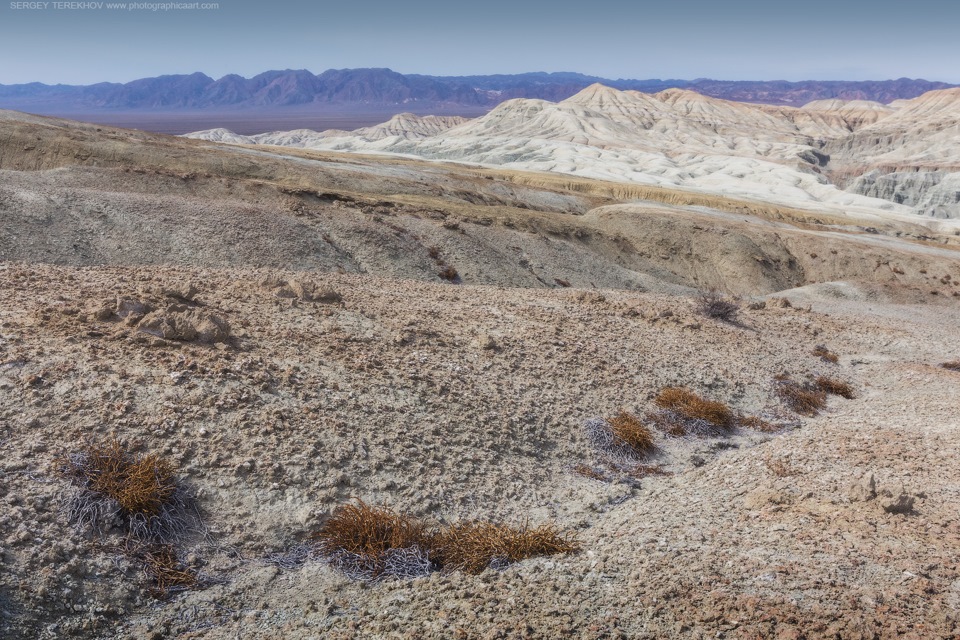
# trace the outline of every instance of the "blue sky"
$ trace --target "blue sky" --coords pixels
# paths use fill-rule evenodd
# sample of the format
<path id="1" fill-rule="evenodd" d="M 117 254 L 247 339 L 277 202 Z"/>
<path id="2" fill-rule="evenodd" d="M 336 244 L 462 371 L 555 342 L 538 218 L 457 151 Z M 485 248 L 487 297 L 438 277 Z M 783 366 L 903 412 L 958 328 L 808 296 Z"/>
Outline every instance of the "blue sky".
<path id="1" fill-rule="evenodd" d="M 388 67 L 403 73 L 454 75 L 543 71 L 574 71 L 611 78 L 822 79 L 864 80 L 909 77 L 960 83 L 960 2 L 922 0 L 824 1 L 684 0 L 630 1 L 589 0 L 580 3 L 490 0 L 465 3 L 409 0 L 275 1 L 219 0 L 217 9 L 150 9 L 68 8 L 70 3 L 33 8 L 4 0 L 0 12 L 0 84 L 31 82 L 86 84 L 101 81 L 122 82 L 149 76 L 200 71 L 217 78 L 230 72 L 248 76 L 271 69 L 305 68 L 317 73 L 329 68 Z"/>

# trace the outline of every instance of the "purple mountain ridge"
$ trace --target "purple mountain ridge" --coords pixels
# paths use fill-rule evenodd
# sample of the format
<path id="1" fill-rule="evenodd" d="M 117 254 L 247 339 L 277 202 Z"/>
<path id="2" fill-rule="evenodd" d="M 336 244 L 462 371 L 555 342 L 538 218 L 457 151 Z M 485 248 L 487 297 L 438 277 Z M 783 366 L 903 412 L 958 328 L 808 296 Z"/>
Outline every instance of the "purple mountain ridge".
<path id="1" fill-rule="evenodd" d="M 271 70 L 249 78 L 231 74 L 216 80 L 202 73 L 144 78 L 125 83 L 101 83 L 90 85 L 47 85 L 39 83 L 0 86 L 0 108 L 47 113 L 88 112 L 99 111 L 257 110 L 295 107 L 322 110 L 342 104 L 385 108 L 402 105 L 460 107 L 476 109 L 490 108 L 510 98 L 533 98 L 560 101 L 597 82 L 622 90 L 654 92 L 670 88 L 683 88 L 713 97 L 737 101 L 799 106 L 818 99 L 871 100 L 885 103 L 916 97 L 928 91 L 959 86 L 941 82 L 905 78 L 877 81 L 752 81 L 629 79 L 608 79 L 575 73 L 530 73 L 511 75 L 455 76 L 404 75 L 385 68 L 327 70 L 318 75 L 306 70 Z"/>

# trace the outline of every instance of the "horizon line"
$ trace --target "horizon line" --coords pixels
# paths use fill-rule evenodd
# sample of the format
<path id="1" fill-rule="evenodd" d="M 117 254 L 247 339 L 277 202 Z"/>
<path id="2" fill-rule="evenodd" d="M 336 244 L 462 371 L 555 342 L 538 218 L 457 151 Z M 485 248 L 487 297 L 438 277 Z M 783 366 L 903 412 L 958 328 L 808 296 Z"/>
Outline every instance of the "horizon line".
<path id="1" fill-rule="evenodd" d="M 787 80 L 783 78 L 745 78 L 738 79 L 701 77 L 689 78 L 655 78 L 625 77 L 617 78 L 607 77 L 575 71 L 528 71 L 513 73 L 476 73 L 460 75 L 443 75 L 423 73 L 406 73 L 386 67 L 348 67 L 336 68 L 330 67 L 318 73 L 306 68 L 267 69 L 248 76 L 238 73 L 227 73 L 219 77 L 211 76 L 203 71 L 164 74 L 138 77 L 126 81 L 104 80 L 89 83 L 47 82 L 39 80 L 8 83 L 0 82 L 0 86 L 20 86 L 37 84 L 50 87 L 62 86 L 75 87 L 87 87 L 102 84 L 123 85 L 146 79 L 178 77 L 204 76 L 216 82 L 235 75 L 247 81 L 264 74 L 274 72 L 307 72 L 316 77 L 331 71 L 385 71 L 404 76 L 415 76 L 435 78 L 457 78 L 536 75 L 577 75 L 589 79 L 617 82 L 685 82 L 689 83 L 706 82 L 780 82 L 792 84 L 799 84 L 807 82 L 839 83 L 892 82 L 903 80 L 960 85 L 944 80 L 931 80 L 927 78 L 902 76 L 897 78 L 839 79 L 826 79 L 811 77 L 800 80 Z"/>

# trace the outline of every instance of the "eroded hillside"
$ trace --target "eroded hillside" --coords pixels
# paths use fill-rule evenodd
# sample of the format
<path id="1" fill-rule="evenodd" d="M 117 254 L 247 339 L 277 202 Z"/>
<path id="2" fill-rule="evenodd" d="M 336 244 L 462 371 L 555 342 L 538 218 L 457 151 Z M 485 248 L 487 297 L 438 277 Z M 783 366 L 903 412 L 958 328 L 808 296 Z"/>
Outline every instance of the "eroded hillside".
<path id="1" fill-rule="evenodd" d="M 897 218 L 812 211 L 715 195 L 560 176 L 291 149 L 232 147 L 7 113 L 0 153 L 0 212 L 5 220 L 0 235 L 0 255 L 6 259 L 76 265 L 121 264 L 175 264 L 205 266 L 269 266 L 481 284 L 542 287 L 608 287 L 667 291 L 711 287 L 739 294 L 766 293 L 818 282 L 849 280 L 911 285 L 918 292 L 951 295 L 960 276 L 955 267 L 959 237 Z"/>

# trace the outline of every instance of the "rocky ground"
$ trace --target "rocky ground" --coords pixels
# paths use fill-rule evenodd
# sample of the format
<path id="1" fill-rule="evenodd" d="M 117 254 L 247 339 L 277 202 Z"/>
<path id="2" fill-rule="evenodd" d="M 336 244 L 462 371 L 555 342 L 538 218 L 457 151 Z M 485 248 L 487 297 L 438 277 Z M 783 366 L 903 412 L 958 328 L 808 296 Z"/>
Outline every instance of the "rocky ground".
<path id="1" fill-rule="evenodd" d="M 542 290 L 425 283 L 360 275 L 157 267 L 58 267 L 6 262 L 0 270 L 0 430 L 3 551 L 0 590 L 3 636 L 12 638 L 455 637 L 949 637 L 957 633 L 960 580 L 958 569 L 958 374 L 937 366 L 960 355 L 949 326 L 957 324 L 956 298 L 940 296 L 923 304 L 894 304 L 896 289 L 853 285 L 859 297 L 829 298 L 820 291 L 789 291 L 742 311 L 737 325 L 697 316 L 692 298 L 626 291 Z M 295 550 L 338 504 L 355 498 L 448 523 L 478 517 L 517 523 L 551 521 L 579 536 L 580 554 L 529 560 L 475 577 L 457 572 L 369 585 L 347 579 L 317 558 L 295 563 Z M 156 600 L 138 562 L 123 553 L 121 532 L 94 533 L 73 528 L 60 511 L 66 484 L 55 472 L 55 460 L 89 440 L 114 436 L 138 452 L 157 452 L 177 465 L 182 480 L 195 492 L 206 528 L 181 542 L 182 558 L 209 581 L 205 588 Z M 574 464 L 598 462 L 582 430 L 583 420 L 627 409 L 642 415 L 660 387 L 679 384 L 782 426 L 775 434 L 742 429 L 726 438 L 659 438 L 655 461 L 674 475 L 601 481 L 573 473 Z M 789 413 L 774 393 L 774 375 L 825 374 L 852 382 L 856 399 L 832 398 L 825 413 L 808 419 Z M 810 353 L 820 344 L 841 356 L 833 365 Z"/>
<path id="2" fill-rule="evenodd" d="M 722 196 L 561 176 L 289 149 L 244 149 L 0 111 L 0 638 L 555 638 L 955 637 L 960 631 L 958 435 L 960 374 L 940 364 L 959 360 L 960 258 L 957 229 L 946 222 L 795 209 Z M 479 519 L 516 525 L 552 523 L 579 540 L 579 553 L 530 559 L 473 576 L 456 571 L 372 584 L 348 579 L 311 550 L 310 539 L 338 505 L 359 501 L 405 512 L 441 526 Z M 153 454 L 175 466 L 181 487 L 195 498 L 190 530 L 174 539 L 175 560 L 199 581 L 193 589 L 163 594 L 148 570 L 158 553 L 130 544 L 121 519 L 106 519 L 98 530 L 69 521 L 70 479 L 63 476 L 64 458 L 115 438 L 134 455 Z M 654 476 L 612 466 L 594 449 L 583 423 L 627 410 L 646 420 L 660 389 L 682 385 L 753 420 L 721 436 L 679 438 L 655 432 Z M 778 375 L 798 381 L 821 375 L 852 384 L 855 398 L 832 397 L 819 416 L 799 416 L 782 404 Z M 741 295 L 739 316 L 726 323 L 696 312 L 698 288 Z M 815 354 L 817 346 L 837 355 L 835 364 Z"/>

